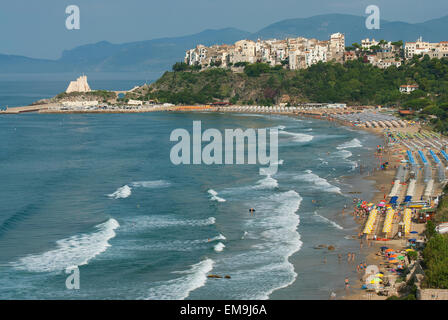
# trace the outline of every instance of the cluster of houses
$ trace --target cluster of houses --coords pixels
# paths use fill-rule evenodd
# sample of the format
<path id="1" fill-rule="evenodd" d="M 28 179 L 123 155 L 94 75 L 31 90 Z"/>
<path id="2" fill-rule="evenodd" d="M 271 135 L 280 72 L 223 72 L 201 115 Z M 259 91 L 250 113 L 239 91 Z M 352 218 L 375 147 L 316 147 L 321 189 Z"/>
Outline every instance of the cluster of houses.
<path id="1" fill-rule="evenodd" d="M 345 36 L 339 32 L 331 35 L 330 40 L 322 41 L 315 39 L 307 39 L 302 37 L 294 38 L 289 38 L 282 40 L 273 39 L 269 40 L 241 40 L 232 45 L 215 45 L 210 47 L 199 45 L 195 48 L 186 51 L 185 63 L 191 66 L 199 66 L 206 68 L 216 66 L 227 67 L 231 67 L 243 62 L 250 63 L 261 62 L 266 63 L 272 66 L 279 65 L 286 65 L 292 70 L 306 68 L 320 61 L 324 62 L 333 60 L 339 62 L 343 62 L 345 47 Z"/>
<path id="2" fill-rule="evenodd" d="M 383 69 L 393 66 L 400 67 L 405 59 L 410 59 L 415 55 L 423 55 L 427 54 L 432 58 L 448 58 L 448 40 L 436 43 L 424 42 L 421 37 L 415 42 L 406 42 L 404 46 L 401 41 L 395 42 L 371 39 L 363 39 L 360 44 L 355 44 L 350 47 L 345 47 L 345 36 L 341 33 L 336 33 L 331 35 L 329 40 L 308 39 L 303 37 L 293 38 L 287 38 L 283 40 L 272 39 L 268 40 L 241 40 L 231 45 L 224 44 L 209 46 L 199 45 L 195 48 L 186 51 L 185 63 L 191 66 L 199 66 L 203 69 L 214 67 L 235 67 L 242 63 L 264 62 L 272 66 L 283 65 L 291 70 L 304 69 L 319 62 L 335 61 L 340 63 L 361 58 L 366 62 Z"/>
<path id="3" fill-rule="evenodd" d="M 404 55 L 406 59 L 411 59 L 415 55 L 429 55 L 430 58 L 448 58 L 448 41 L 443 41 L 434 43 L 426 42 L 420 37 L 416 42 L 406 42 L 404 50 Z"/>
<path id="4" fill-rule="evenodd" d="M 365 63 L 367 62 L 379 68 L 384 69 L 393 66 L 399 67 L 403 64 L 402 51 L 402 42 L 394 42 L 382 40 L 378 41 L 368 38 L 361 40 L 361 45 L 357 44 L 353 44 L 353 46 L 347 48 L 344 54 L 344 61 L 348 61 L 363 58 Z"/>

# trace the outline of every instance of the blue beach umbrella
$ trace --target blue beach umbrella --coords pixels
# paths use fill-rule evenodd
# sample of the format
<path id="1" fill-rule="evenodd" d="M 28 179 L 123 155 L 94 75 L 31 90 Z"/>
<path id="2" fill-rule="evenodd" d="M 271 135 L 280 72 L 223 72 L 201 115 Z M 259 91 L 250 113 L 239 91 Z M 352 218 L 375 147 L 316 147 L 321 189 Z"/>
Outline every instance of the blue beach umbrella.
<path id="1" fill-rule="evenodd" d="M 412 231 L 409 233 L 414 234 L 418 234 L 418 232 L 416 231 Z"/>

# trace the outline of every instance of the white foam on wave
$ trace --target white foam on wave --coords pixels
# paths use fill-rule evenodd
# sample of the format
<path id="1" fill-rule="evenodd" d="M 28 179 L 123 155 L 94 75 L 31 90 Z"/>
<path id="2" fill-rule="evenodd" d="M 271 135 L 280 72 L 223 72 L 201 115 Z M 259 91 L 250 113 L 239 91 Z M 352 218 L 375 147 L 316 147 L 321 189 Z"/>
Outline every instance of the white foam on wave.
<path id="1" fill-rule="evenodd" d="M 287 132 L 289 131 L 280 130 L 279 133 L 285 135 L 290 136 L 294 142 L 300 142 L 298 143 L 306 142 L 310 142 L 312 139 L 313 141 L 314 136 L 307 134 L 301 133 Z"/>
<path id="2" fill-rule="evenodd" d="M 123 225 L 122 230 L 123 232 L 132 231 L 130 232 L 145 230 L 164 228 L 183 226 L 190 227 L 197 227 L 213 225 L 216 221 L 215 217 L 211 217 L 204 219 L 181 219 L 174 216 L 160 215 L 152 215 L 148 216 L 141 216 L 129 218 L 125 218 L 123 221 L 127 223 Z"/>
<path id="3" fill-rule="evenodd" d="M 241 239 L 249 239 L 251 243 L 255 243 L 250 250 L 245 250 L 237 254 L 216 256 L 216 264 L 224 270 L 232 269 L 232 277 L 235 281 L 226 285 L 226 296 L 230 299 L 267 299 L 274 291 L 291 285 L 297 277 L 294 267 L 289 261 L 290 256 L 301 249 L 302 243 L 297 228 L 300 222 L 300 217 L 295 213 L 299 210 L 302 198 L 295 190 L 277 193 L 261 198 L 257 203 L 256 218 L 247 220 L 243 227 L 244 233 Z M 209 283 L 213 290 L 214 283 Z"/>
<path id="4" fill-rule="evenodd" d="M 168 181 L 162 180 L 154 180 L 150 181 L 142 181 L 132 182 L 130 185 L 134 188 L 139 188 L 139 187 L 156 189 L 157 188 L 165 188 L 170 186 L 171 185 Z M 129 185 L 124 185 L 111 194 L 107 196 L 114 199 L 123 199 L 129 197 L 132 193 L 132 189 Z"/>
<path id="5" fill-rule="evenodd" d="M 94 232 L 77 235 L 56 241 L 57 248 L 53 250 L 48 251 L 41 254 L 31 255 L 21 258 L 16 262 L 12 263 L 13 267 L 20 270 L 24 270 L 32 272 L 59 272 L 64 270 L 69 267 L 86 265 L 93 258 L 107 250 L 110 245 L 108 241 L 116 236 L 115 231 L 120 225 L 116 220 L 111 218 L 107 221 L 96 226 Z"/>
<path id="6" fill-rule="evenodd" d="M 214 251 L 217 252 L 222 252 L 224 250 L 225 246 L 222 242 L 217 243 L 214 247 Z"/>
<path id="7" fill-rule="evenodd" d="M 358 166 L 358 162 L 356 161 L 350 161 L 351 167 L 351 171 L 354 171 Z"/>
<path id="8" fill-rule="evenodd" d="M 344 228 L 335 222 L 321 215 L 316 212 L 314 212 L 314 215 L 320 220 L 330 224 L 336 228 L 340 230 L 343 230 Z"/>
<path id="9" fill-rule="evenodd" d="M 327 161 L 322 158 L 318 158 L 319 161 L 321 161 L 321 164 L 324 165 L 328 165 L 328 161 Z"/>
<path id="10" fill-rule="evenodd" d="M 185 252 L 197 250 L 204 250 L 209 249 L 211 244 L 215 243 L 212 247 L 216 248 L 216 242 L 221 243 L 221 241 L 225 241 L 226 237 L 221 234 L 220 235 L 210 238 L 206 239 L 182 240 L 152 240 L 151 242 L 143 241 L 135 241 L 134 246 L 131 241 L 127 241 L 126 248 L 126 253 L 132 253 L 132 251 L 159 251 L 163 252 L 172 251 Z"/>
<path id="11" fill-rule="evenodd" d="M 219 235 L 211 239 L 211 241 L 222 240 L 226 240 L 226 237 L 224 235 L 220 234 Z"/>
<path id="12" fill-rule="evenodd" d="M 211 189 L 210 190 L 209 188 L 208 193 L 211 195 L 210 200 L 220 202 L 224 202 L 227 201 L 223 198 L 219 197 L 217 192 L 215 190 Z"/>
<path id="13" fill-rule="evenodd" d="M 252 188 L 257 189 L 273 189 L 278 188 L 278 181 L 270 175 L 268 174 L 266 177 L 258 181 L 257 180 L 257 184 Z"/>
<path id="14" fill-rule="evenodd" d="M 114 192 L 113 193 L 108 195 L 108 197 L 116 199 L 122 199 L 126 198 L 130 196 L 132 192 L 132 189 L 127 185 L 126 185 L 119 188 Z"/>
<path id="15" fill-rule="evenodd" d="M 142 181 L 132 182 L 131 185 L 133 187 L 154 188 L 165 188 L 170 186 L 171 185 L 170 182 L 163 180 L 153 180 L 151 181 Z"/>
<path id="16" fill-rule="evenodd" d="M 251 222 L 257 226 L 266 229 L 258 234 L 262 241 L 260 250 L 260 254 L 264 254 L 270 252 L 268 259 L 265 264 L 255 272 L 255 276 L 260 275 L 265 275 L 271 273 L 274 278 L 277 274 L 277 281 L 269 286 L 266 280 L 264 287 L 265 291 L 254 294 L 249 298 L 262 299 L 268 299 L 271 294 L 275 291 L 290 285 L 296 280 L 297 276 L 293 266 L 289 261 L 289 257 L 301 249 L 302 243 L 300 235 L 297 231 L 298 226 L 300 222 L 300 217 L 296 213 L 299 209 L 303 199 L 296 191 L 292 190 L 274 195 L 267 199 L 277 204 L 273 211 L 264 213 L 257 210 L 257 222 Z"/>
<path id="17" fill-rule="evenodd" d="M 339 150 L 351 148 L 357 148 L 362 147 L 361 141 L 356 138 L 355 138 L 350 141 L 344 143 L 338 146 L 337 149 Z"/>
<path id="18" fill-rule="evenodd" d="M 346 150 L 342 150 L 337 152 L 336 151 L 335 155 L 344 159 L 346 159 L 352 156 L 353 155 L 350 151 Z"/>
<path id="19" fill-rule="evenodd" d="M 214 262 L 212 259 L 207 258 L 200 262 L 191 266 L 188 270 L 175 272 L 173 273 L 184 275 L 179 278 L 167 281 L 150 289 L 148 295 L 144 298 L 147 300 L 182 300 L 187 299 L 191 292 L 205 285 L 207 281 L 207 274 L 213 270 Z"/>
<path id="20" fill-rule="evenodd" d="M 306 170 L 304 174 L 300 174 L 293 177 L 295 178 L 293 179 L 307 182 L 315 184 L 314 185 L 314 187 L 327 192 L 336 193 L 341 193 L 341 192 L 340 188 L 333 185 L 329 183 L 326 179 L 321 177 L 316 174 L 315 174 L 310 170 Z"/>

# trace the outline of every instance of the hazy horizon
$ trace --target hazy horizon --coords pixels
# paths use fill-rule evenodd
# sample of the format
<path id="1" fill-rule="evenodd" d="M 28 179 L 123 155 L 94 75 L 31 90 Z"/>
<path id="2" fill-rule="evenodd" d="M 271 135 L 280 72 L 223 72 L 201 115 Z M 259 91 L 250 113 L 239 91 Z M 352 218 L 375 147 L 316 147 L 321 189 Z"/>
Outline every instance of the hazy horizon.
<path id="1" fill-rule="evenodd" d="M 170 0 L 165 2 L 128 0 L 125 4 L 115 0 L 43 0 L 38 3 L 24 0 L 3 4 L 0 14 L 0 28 L 13 32 L 2 32 L 0 36 L 1 44 L 0 53 L 47 59 L 58 59 L 64 50 L 68 50 L 82 45 L 104 41 L 120 43 L 149 40 L 159 38 L 181 36 L 198 33 L 207 29 L 235 28 L 250 32 L 254 32 L 273 23 L 286 19 L 303 18 L 326 14 L 348 14 L 366 17 L 365 8 L 369 5 L 378 5 L 381 11 L 381 19 L 391 21 L 401 21 L 411 23 L 419 23 L 448 15 L 448 4 L 446 0 L 431 0 L 430 6 L 417 0 L 397 0 L 392 3 L 387 0 L 316 0 L 311 3 L 305 1 L 281 0 L 274 2 L 263 0 L 245 2 L 230 0 L 223 4 L 215 0 L 195 0 L 192 4 L 179 0 Z M 80 9 L 81 30 L 67 30 L 64 25 L 68 15 L 64 12 L 68 5 L 77 5 Z"/>

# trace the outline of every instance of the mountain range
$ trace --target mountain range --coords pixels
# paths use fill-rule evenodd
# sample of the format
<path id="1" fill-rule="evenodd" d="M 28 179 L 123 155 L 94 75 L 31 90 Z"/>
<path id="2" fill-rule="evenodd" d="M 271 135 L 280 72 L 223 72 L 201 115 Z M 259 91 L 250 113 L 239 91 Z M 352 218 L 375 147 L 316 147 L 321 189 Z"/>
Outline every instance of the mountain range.
<path id="1" fill-rule="evenodd" d="M 78 72 L 162 72 L 170 69 L 175 62 L 182 61 L 186 50 L 194 47 L 199 44 L 209 45 L 226 43 L 230 44 L 242 39 L 261 39 L 295 37 L 301 36 L 323 40 L 327 40 L 332 33 L 340 32 L 346 35 L 346 46 L 365 38 L 385 39 L 395 41 L 399 40 L 408 41 L 414 41 L 421 36 L 427 41 L 435 42 L 442 41 L 448 41 L 448 16 L 414 24 L 403 22 L 394 22 L 381 20 L 380 30 L 370 30 L 365 27 L 365 17 L 341 14 L 326 14 L 307 18 L 289 19 L 272 24 L 254 33 L 232 28 L 214 30 L 210 29 L 196 34 L 178 37 L 164 38 L 118 44 L 114 44 L 106 41 L 80 46 L 73 49 L 64 51 L 59 59 L 55 60 L 37 59 L 21 56 L 0 54 L 0 71 L 4 73 Z"/>

